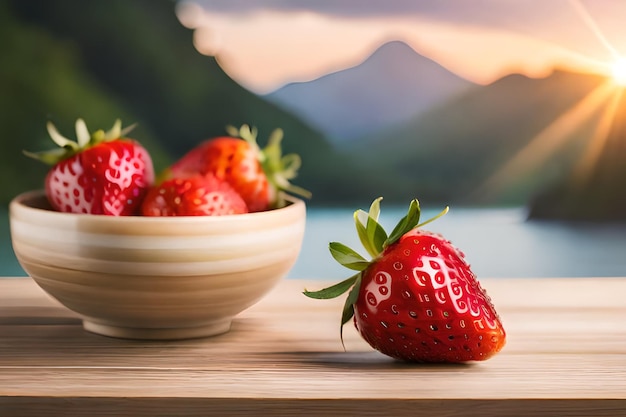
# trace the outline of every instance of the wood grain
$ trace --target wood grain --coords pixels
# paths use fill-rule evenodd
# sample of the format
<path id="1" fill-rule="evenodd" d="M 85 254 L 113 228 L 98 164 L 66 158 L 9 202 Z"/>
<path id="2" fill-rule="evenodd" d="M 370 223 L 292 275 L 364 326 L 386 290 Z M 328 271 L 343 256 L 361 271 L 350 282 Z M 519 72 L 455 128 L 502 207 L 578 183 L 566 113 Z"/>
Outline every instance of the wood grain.
<path id="1" fill-rule="evenodd" d="M 265 415 L 382 415 L 467 416 L 510 415 L 566 416 L 626 416 L 626 278 L 591 278 L 585 279 L 494 279 L 481 281 L 496 304 L 509 338 L 503 352 L 487 362 L 462 365 L 413 365 L 397 362 L 369 349 L 350 325 L 344 329 L 345 352 L 339 339 L 339 317 L 342 300 L 311 300 L 300 294 L 304 288 L 319 289 L 325 282 L 286 280 L 258 304 L 237 317 L 230 332 L 213 338 L 168 342 L 117 340 L 84 332 L 79 318 L 43 293 L 30 279 L 0 279 L 0 416 L 21 415 Z"/>

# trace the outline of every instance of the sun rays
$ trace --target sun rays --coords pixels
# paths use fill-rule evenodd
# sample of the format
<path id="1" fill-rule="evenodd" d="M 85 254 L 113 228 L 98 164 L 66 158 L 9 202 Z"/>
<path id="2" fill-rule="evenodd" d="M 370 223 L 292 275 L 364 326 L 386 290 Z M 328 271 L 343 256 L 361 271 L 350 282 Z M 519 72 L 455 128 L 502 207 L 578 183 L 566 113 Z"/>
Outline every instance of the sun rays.
<path id="1" fill-rule="evenodd" d="M 591 139 L 588 143 L 582 157 L 579 161 L 575 168 L 574 175 L 574 180 L 577 186 L 581 187 L 586 184 L 590 177 L 593 170 L 600 158 L 606 144 L 615 119 L 619 104 L 623 94 L 623 89 L 616 89 L 612 88 L 613 92 L 598 124 Z"/>
<path id="2" fill-rule="evenodd" d="M 604 34 L 598 26 L 596 22 L 583 5 L 579 0 L 571 0 L 569 1 L 573 8 L 581 18 L 587 29 L 589 29 L 596 38 L 610 53 L 614 59 L 618 59 L 621 55 L 615 48 L 608 40 Z"/>
<path id="3" fill-rule="evenodd" d="M 477 193 L 482 199 L 489 198 L 501 191 L 507 185 L 512 183 L 537 167 L 542 165 L 559 151 L 567 142 L 575 131 L 597 113 L 612 97 L 616 96 L 617 91 L 612 83 L 608 81 L 603 83 L 580 101 L 566 111 L 538 134 L 523 148 L 519 151 L 481 185 Z M 614 114 L 610 114 L 610 110 L 607 106 L 603 111 L 603 120 L 608 119 L 612 122 Z M 600 152 L 601 149 L 594 147 L 595 151 Z M 607 135 L 609 129 L 605 129 Z"/>
<path id="4" fill-rule="evenodd" d="M 584 24 L 604 47 L 608 50 L 613 60 L 612 62 L 599 62 L 598 68 L 604 68 L 603 73 L 608 79 L 578 102 L 573 105 L 527 143 L 528 144 L 507 161 L 477 189 L 476 195 L 483 200 L 488 200 L 503 191 L 504 187 L 531 173 L 559 152 L 569 143 L 575 132 L 595 117 L 597 121 L 581 156 L 575 164 L 572 178 L 577 186 L 582 186 L 587 183 L 605 148 L 626 86 L 626 58 L 615 49 L 604 35 L 592 17 L 579 0 L 569 0 Z"/>
<path id="5" fill-rule="evenodd" d="M 581 18 L 585 25 L 602 45 L 604 46 L 611 55 L 614 61 L 604 64 L 608 69 L 613 80 L 618 86 L 626 86 L 626 57 L 619 52 L 609 41 L 598 26 L 595 21 L 579 0 L 570 0 L 570 3 Z"/>

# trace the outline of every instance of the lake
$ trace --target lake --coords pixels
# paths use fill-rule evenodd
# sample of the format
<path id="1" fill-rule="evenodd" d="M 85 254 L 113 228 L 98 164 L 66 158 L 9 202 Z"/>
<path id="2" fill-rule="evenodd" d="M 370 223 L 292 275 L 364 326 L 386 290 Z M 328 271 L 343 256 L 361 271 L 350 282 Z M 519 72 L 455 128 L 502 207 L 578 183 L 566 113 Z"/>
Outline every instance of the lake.
<path id="1" fill-rule="evenodd" d="M 571 224 L 558 222 L 526 221 L 526 211 L 521 208 L 470 208 L 452 208 L 448 214 L 425 227 L 431 231 L 441 233 L 464 252 L 477 277 L 507 278 L 518 277 L 577 277 L 590 276 L 605 277 L 626 275 L 626 225 Z M 350 271 L 338 265 L 331 257 L 327 249 L 328 242 L 335 240 L 344 243 L 363 254 L 352 220 L 352 210 L 314 209 L 309 211 L 306 235 L 301 256 L 291 274 L 292 277 L 338 279 L 350 276 Z M 389 233 L 405 212 L 405 208 L 388 209 L 382 206 L 380 222 Z M 422 220 L 435 216 L 438 211 L 424 210 Z"/>
<path id="2" fill-rule="evenodd" d="M 626 225 L 571 224 L 556 222 L 525 221 L 525 210 L 521 208 L 453 208 L 444 217 L 426 226 L 428 230 L 443 234 L 464 252 L 474 271 L 478 277 L 506 278 L 515 277 L 571 277 L 594 276 L 601 277 L 626 276 Z M 339 241 L 364 254 L 357 237 L 352 218 L 353 209 L 309 208 L 307 215 L 307 226 L 301 254 L 289 277 L 337 280 L 350 276 L 351 272 L 337 264 L 328 253 L 328 242 Z M 15 259 L 10 242 L 8 222 L 6 211 L 1 211 L 0 216 L 0 276 L 17 276 L 25 274 Z M 405 208 L 386 207 L 383 203 L 380 221 L 389 232 L 405 212 Z M 421 219 L 430 218 L 439 211 L 426 209 Z"/>

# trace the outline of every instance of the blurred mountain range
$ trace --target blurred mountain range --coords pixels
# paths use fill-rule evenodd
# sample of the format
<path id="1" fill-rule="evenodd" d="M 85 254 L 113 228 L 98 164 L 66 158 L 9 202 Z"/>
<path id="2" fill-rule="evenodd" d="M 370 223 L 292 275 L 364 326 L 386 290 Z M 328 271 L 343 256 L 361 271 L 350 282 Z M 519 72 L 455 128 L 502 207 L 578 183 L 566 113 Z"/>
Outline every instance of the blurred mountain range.
<path id="1" fill-rule="evenodd" d="M 587 120 L 571 120 L 572 125 L 578 123 L 562 140 L 558 131 L 551 132 L 550 127 L 606 80 L 602 76 L 556 71 L 546 78 L 534 79 L 521 75 L 507 76 L 489 85 L 472 89 L 463 95 L 419 115 L 409 122 L 389 130 L 360 138 L 359 146 L 349 150 L 352 156 L 377 174 L 395 179 L 387 194 L 406 199 L 407 195 L 417 195 L 443 202 L 461 202 L 469 204 L 490 203 L 524 205 L 538 190 L 567 175 L 580 153 L 600 115 L 600 109 Z M 545 141 L 543 148 L 550 148 L 549 143 L 557 141 L 564 143 L 554 153 L 534 156 L 523 169 L 508 177 L 498 170 L 535 140 Z M 489 187 L 488 178 L 499 174 L 499 187 Z"/>
<path id="2" fill-rule="evenodd" d="M 405 122 L 423 112 L 467 91 L 475 85 L 451 72 L 435 62 L 419 54 L 403 41 L 392 41 L 382 45 L 360 64 L 351 68 L 328 74 L 309 82 L 291 83 L 265 96 L 269 100 L 292 112 L 318 130 L 324 133 L 332 142 L 344 145 L 365 134 L 379 131 Z"/>

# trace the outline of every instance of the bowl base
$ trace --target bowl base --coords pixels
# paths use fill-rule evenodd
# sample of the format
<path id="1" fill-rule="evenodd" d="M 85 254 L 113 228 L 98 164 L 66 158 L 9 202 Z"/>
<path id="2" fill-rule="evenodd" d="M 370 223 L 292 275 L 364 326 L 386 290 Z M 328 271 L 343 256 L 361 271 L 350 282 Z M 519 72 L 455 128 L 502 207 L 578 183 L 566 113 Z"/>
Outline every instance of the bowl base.
<path id="1" fill-rule="evenodd" d="M 207 337 L 214 336 L 228 332 L 231 328 L 232 318 L 228 318 L 207 323 L 201 326 L 181 328 L 137 328 L 120 326 L 109 324 L 97 323 L 84 318 L 83 325 L 84 329 L 92 333 L 110 337 L 128 339 L 153 340 L 176 340 Z"/>

